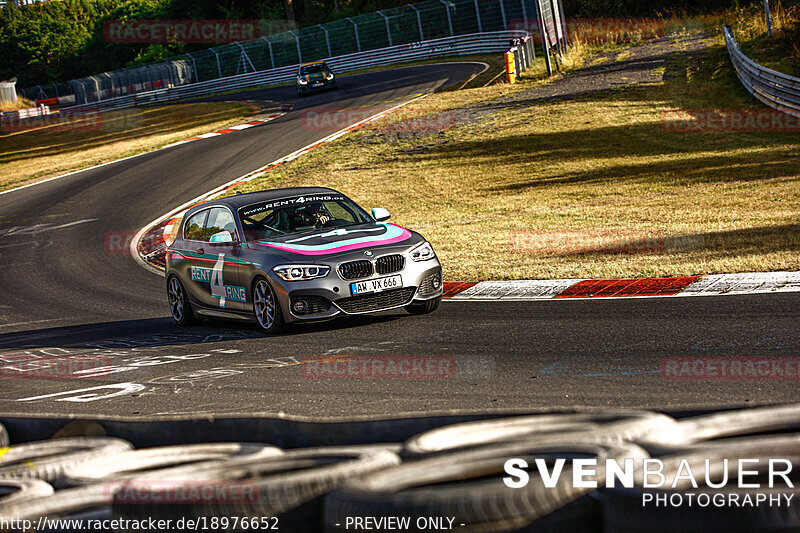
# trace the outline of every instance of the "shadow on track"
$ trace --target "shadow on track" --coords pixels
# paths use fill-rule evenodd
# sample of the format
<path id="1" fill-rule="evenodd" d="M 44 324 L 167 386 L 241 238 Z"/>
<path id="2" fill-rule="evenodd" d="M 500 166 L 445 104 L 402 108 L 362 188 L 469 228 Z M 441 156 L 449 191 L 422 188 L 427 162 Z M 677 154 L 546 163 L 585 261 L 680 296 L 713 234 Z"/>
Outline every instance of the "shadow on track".
<path id="1" fill-rule="evenodd" d="M 0 349 L 29 349 L 70 347 L 75 348 L 125 349 L 198 344 L 229 341 L 251 338 L 289 337 L 298 335 L 340 330 L 390 322 L 406 317 L 404 312 L 393 314 L 343 317 L 325 322 L 293 325 L 286 333 L 276 336 L 263 334 L 254 323 L 222 320 L 208 320 L 197 326 L 182 328 L 175 325 L 170 317 L 95 323 L 15 332 L 0 335 Z"/>

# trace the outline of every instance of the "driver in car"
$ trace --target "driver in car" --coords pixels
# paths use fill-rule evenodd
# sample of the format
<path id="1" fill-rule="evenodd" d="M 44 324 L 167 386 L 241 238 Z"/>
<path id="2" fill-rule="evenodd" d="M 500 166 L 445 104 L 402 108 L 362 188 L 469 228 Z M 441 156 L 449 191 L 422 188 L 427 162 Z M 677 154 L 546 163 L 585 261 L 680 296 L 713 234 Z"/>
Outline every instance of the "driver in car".
<path id="1" fill-rule="evenodd" d="M 313 210 L 311 215 L 315 221 L 314 226 L 317 227 L 325 227 L 328 223 L 328 222 L 332 220 L 330 216 L 320 210 Z"/>
<path id="2" fill-rule="evenodd" d="M 332 221 L 334 220 L 328 211 L 321 205 L 315 205 L 310 207 L 301 214 L 307 225 L 312 226 L 315 228 L 321 228 L 329 226 Z"/>

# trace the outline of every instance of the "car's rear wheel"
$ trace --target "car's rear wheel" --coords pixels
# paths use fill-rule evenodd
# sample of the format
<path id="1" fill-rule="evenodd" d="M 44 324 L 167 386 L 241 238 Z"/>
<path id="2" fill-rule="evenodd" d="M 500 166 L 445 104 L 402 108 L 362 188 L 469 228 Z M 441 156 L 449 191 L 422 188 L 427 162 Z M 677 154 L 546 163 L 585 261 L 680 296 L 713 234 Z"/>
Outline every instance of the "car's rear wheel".
<path id="1" fill-rule="evenodd" d="M 168 281 L 167 286 L 168 301 L 172 317 L 176 323 L 181 326 L 187 326 L 196 322 L 196 318 L 193 312 L 186 292 L 179 278 L 175 275 L 171 275 Z"/>
<path id="2" fill-rule="evenodd" d="M 406 311 L 413 315 L 422 315 L 431 313 L 436 310 L 439 306 L 441 301 L 441 297 L 429 300 L 423 303 L 415 304 L 410 304 L 405 307 Z"/>
<path id="3" fill-rule="evenodd" d="M 254 303 L 254 312 L 257 322 L 263 331 L 271 334 L 278 333 L 284 329 L 285 324 L 280 306 L 275 295 L 274 291 L 268 281 L 264 278 L 258 278 L 253 285 L 253 290 L 252 299 Z"/>

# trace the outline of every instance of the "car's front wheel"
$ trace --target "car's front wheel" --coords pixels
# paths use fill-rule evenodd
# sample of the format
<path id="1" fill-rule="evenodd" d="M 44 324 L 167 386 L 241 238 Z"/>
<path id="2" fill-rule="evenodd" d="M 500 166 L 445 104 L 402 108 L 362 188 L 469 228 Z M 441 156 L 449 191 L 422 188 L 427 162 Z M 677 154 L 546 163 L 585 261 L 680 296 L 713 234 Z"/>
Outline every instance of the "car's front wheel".
<path id="1" fill-rule="evenodd" d="M 268 281 L 263 277 L 257 279 L 253 285 L 252 299 L 254 303 L 254 312 L 257 322 L 261 328 L 267 333 L 273 334 L 278 333 L 284 329 L 285 324 L 280 306 L 275 295 L 274 291 Z"/>
<path id="2" fill-rule="evenodd" d="M 193 312 L 186 292 L 179 278 L 174 274 L 169 277 L 167 288 L 168 301 L 172 317 L 176 323 L 181 326 L 188 326 L 196 323 L 196 318 Z"/>
<path id="3" fill-rule="evenodd" d="M 417 304 L 410 304 L 405 307 L 406 311 L 413 315 L 422 315 L 431 313 L 436 310 L 439 306 L 441 301 L 441 297 L 440 297 Z"/>

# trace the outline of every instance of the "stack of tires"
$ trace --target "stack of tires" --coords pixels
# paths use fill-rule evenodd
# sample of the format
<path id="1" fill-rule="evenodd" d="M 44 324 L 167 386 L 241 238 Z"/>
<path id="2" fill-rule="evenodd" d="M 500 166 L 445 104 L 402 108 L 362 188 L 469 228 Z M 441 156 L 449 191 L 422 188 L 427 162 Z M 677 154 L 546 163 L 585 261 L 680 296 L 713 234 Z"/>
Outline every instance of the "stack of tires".
<path id="1" fill-rule="evenodd" d="M 656 412 L 625 410 L 507 417 L 440 427 L 415 436 L 404 443 L 311 448 L 286 450 L 262 443 L 215 443 L 135 449 L 125 440 L 108 437 L 69 437 L 10 445 L 7 433 L 0 425 L 0 525 L 14 519 L 48 518 L 158 520 L 184 521 L 216 518 L 217 529 L 331 533 L 357 530 L 356 519 L 369 517 L 370 531 L 426 531 L 448 529 L 469 532 L 701 532 L 800 531 L 800 488 L 800 405 L 725 412 L 677 420 Z M 770 487 L 738 487 L 737 459 L 750 459 L 753 479 L 773 478 L 769 459 L 780 458 L 787 474 Z M 609 458 L 620 464 L 633 459 L 633 486 L 606 487 L 605 461 Z M 766 495 L 784 498 L 785 505 L 716 505 L 709 496 L 707 504 L 699 494 L 718 495 L 727 502 Z M 508 459 L 527 466 L 528 483 L 513 488 L 506 483 Z M 661 460 L 662 487 L 650 488 L 641 465 L 652 458 Z M 572 459 L 596 460 L 593 470 L 573 471 Z M 644 497 L 668 501 L 673 505 L 643 505 Z M 688 479 L 686 468 L 703 476 Z"/>

